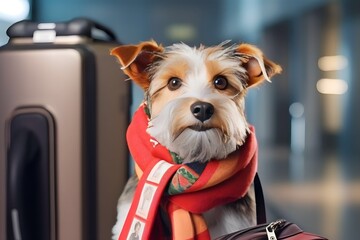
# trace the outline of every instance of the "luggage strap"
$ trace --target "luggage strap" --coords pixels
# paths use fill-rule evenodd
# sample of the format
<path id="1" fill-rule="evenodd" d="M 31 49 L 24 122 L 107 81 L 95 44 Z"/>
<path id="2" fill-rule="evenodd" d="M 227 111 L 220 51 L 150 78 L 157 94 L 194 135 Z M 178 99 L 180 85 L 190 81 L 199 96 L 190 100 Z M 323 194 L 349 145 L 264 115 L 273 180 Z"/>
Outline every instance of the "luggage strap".
<path id="1" fill-rule="evenodd" d="M 256 203 L 256 214 L 257 224 L 263 224 L 267 222 L 266 217 L 266 213 L 265 202 L 262 187 L 260 179 L 258 173 L 256 173 L 254 180 L 255 201 Z"/>

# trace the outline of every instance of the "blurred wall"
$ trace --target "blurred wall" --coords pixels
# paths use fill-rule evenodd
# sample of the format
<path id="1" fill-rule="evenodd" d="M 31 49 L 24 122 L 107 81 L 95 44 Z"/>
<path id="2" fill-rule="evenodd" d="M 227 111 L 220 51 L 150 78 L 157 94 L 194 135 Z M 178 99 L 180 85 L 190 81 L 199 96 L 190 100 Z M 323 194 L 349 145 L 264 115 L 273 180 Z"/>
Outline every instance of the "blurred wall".
<path id="1" fill-rule="evenodd" d="M 359 92 L 360 88 L 360 66 L 359 68 L 360 59 L 360 1 L 354 1 L 348 0 L 342 2 L 342 16 L 343 16 L 341 32 L 342 39 L 341 52 L 348 57 L 349 67 L 342 72 L 342 77 L 348 80 L 349 88 L 348 93 L 343 100 L 344 108 L 342 113 L 344 116 L 343 132 L 342 130 L 340 141 L 342 149 L 342 154 L 347 155 L 355 155 L 359 156 L 360 152 L 360 141 L 358 140 L 360 137 L 360 109 L 359 105 L 360 101 L 360 96 Z"/>
<path id="2" fill-rule="evenodd" d="M 192 1 L 188 0 L 182 1 L 157 1 L 135 0 L 123 0 L 119 1 L 111 0 L 98 1 L 94 0 L 79 0 L 75 1 L 69 0 L 60 1 L 52 0 L 37 0 L 35 14 L 38 21 L 62 21 L 81 16 L 89 17 L 105 24 L 115 31 L 118 36 L 120 41 L 127 44 L 154 39 L 165 44 L 180 40 L 194 43 L 200 39 L 206 43 L 217 42 L 222 36 L 212 34 L 220 31 L 219 30 L 222 17 L 221 6 L 221 1 Z"/>

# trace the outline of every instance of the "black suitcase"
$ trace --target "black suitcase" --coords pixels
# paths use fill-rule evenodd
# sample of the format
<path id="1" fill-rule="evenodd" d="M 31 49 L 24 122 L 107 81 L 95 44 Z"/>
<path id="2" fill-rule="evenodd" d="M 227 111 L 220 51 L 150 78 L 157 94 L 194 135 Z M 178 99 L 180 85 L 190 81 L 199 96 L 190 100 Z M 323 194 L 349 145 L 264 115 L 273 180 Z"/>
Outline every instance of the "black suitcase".
<path id="1" fill-rule="evenodd" d="M 104 26 L 87 19 L 75 19 L 69 22 L 57 23 L 37 23 L 29 21 L 21 21 L 11 26 L 7 32 L 10 38 L 9 42 L 0 49 L 0 240 L 20 239 L 55 240 L 109 239 L 111 235 L 111 228 L 116 218 L 116 203 L 126 180 L 128 171 L 127 162 L 128 154 L 125 139 L 125 131 L 127 127 L 129 116 L 130 85 L 124 81 L 125 76 L 121 72 L 116 61 L 108 54 L 111 48 L 118 45 L 114 34 Z"/>

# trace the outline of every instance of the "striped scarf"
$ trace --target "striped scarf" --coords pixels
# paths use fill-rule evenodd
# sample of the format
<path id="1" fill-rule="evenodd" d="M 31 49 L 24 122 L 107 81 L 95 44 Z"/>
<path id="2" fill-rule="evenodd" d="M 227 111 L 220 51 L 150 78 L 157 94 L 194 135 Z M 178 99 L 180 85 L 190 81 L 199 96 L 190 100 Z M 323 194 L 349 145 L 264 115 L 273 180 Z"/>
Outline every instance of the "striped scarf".
<path id="1" fill-rule="evenodd" d="M 254 128 L 250 126 L 251 131 L 248 135 L 244 144 L 226 158 L 221 160 L 214 160 L 204 163 L 197 162 L 182 164 L 180 159 L 176 154 L 169 151 L 146 133 L 149 119 L 147 115 L 143 104 L 136 112 L 127 132 L 127 139 L 130 151 L 135 161 L 135 171 L 138 177 L 139 181 L 130 210 L 118 240 L 133 239 L 173 239 L 177 240 L 188 239 L 211 239 L 202 214 L 214 207 L 235 201 L 246 194 L 254 178 L 257 168 L 257 145 Z"/>

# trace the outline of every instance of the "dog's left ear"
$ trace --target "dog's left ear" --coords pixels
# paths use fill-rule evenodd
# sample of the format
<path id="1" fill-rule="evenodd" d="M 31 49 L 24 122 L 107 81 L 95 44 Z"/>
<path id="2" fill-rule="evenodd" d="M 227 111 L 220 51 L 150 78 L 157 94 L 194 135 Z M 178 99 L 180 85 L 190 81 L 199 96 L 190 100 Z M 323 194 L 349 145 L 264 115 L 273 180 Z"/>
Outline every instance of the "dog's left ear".
<path id="1" fill-rule="evenodd" d="M 270 78 L 276 74 L 281 73 L 282 69 L 280 66 L 269 60 L 265 57 L 260 49 L 252 45 L 243 43 L 238 46 L 236 50 L 240 55 L 246 55 L 243 65 L 247 71 L 249 76 L 248 87 L 252 87 L 259 84 L 265 80 L 270 81 Z"/>
<path id="2" fill-rule="evenodd" d="M 122 69 L 126 75 L 127 75 L 136 83 L 145 90 L 147 90 L 150 84 L 149 75 L 147 71 L 150 64 L 154 62 L 156 57 L 156 53 L 164 50 L 162 46 L 158 45 L 155 41 L 146 41 L 148 42 L 143 42 L 137 45 L 123 45 L 115 48 L 111 50 L 110 54 L 116 56 L 122 66 Z"/>

